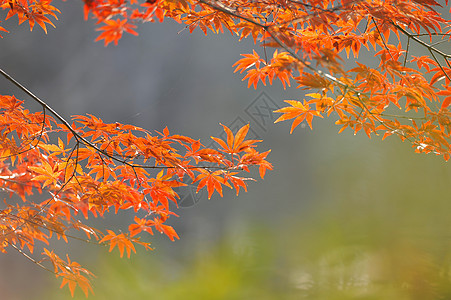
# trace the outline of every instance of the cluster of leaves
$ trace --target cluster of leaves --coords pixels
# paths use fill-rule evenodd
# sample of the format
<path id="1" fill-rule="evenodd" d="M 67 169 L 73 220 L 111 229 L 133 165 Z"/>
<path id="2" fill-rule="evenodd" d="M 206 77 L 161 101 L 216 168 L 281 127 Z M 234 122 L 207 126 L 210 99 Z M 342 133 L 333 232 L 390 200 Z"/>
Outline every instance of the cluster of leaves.
<path id="1" fill-rule="evenodd" d="M 385 137 L 396 134 L 403 140 L 409 140 L 417 152 L 434 153 L 449 159 L 451 152 L 450 141 L 451 55 L 437 49 L 437 43 L 450 41 L 451 33 L 450 21 L 443 18 L 438 10 L 442 6 L 434 0 L 392 0 L 388 1 L 370 0 L 345 0 L 335 1 L 313 0 L 212 1 L 208 0 L 168 0 L 148 1 L 144 3 L 119 1 L 92 1 L 86 2 L 86 12 L 91 13 L 100 22 L 106 23 L 99 38 L 104 40 L 106 45 L 112 41 L 117 42 L 123 31 L 129 31 L 138 22 L 152 21 L 156 18 L 161 21 L 166 17 L 186 24 L 190 31 L 199 28 L 206 34 L 209 30 L 215 33 L 224 33 L 224 28 L 241 39 L 251 37 L 266 48 L 274 48 L 272 58 L 262 57 L 256 52 L 246 55 L 235 64 L 237 71 L 246 72 L 244 79 L 255 89 L 259 82 L 272 84 L 274 78 L 278 78 L 285 87 L 295 80 L 298 88 L 319 90 L 303 101 L 293 100 L 286 101 L 290 106 L 277 111 L 283 114 L 278 121 L 294 119 L 292 130 L 305 119 L 312 128 L 312 118 L 334 115 L 342 129 L 350 128 L 356 133 L 362 130 L 370 137 L 375 134 Z M 342 53 L 348 56 L 352 53 L 356 60 L 363 46 L 368 51 L 375 51 L 376 64 L 372 66 L 357 62 L 357 67 L 346 70 L 343 65 Z M 410 43 L 415 42 L 428 51 L 430 55 L 417 57 L 409 54 Z M 404 113 L 392 113 L 397 109 L 403 109 Z M 432 39 L 443 39 L 435 44 Z"/>
<path id="2" fill-rule="evenodd" d="M 3 10 L 7 10 L 7 14 L 5 20 L 17 15 L 20 24 L 26 21 L 29 21 L 30 30 L 33 30 L 35 23 L 36 23 L 47 33 L 46 23 L 51 25 L 51 26 L 55 27 L 51 20 L 48 17 L 50 16 L 57 19 L 56 12 L 60 13 L 60 11 L 55 7 L 51 5 L 51 0 L 36 1 L 34 0 L 29 1 L 27 0 L 0 0 L 0 6 Z M 8 32 L 6 29 L 0 26 L 0 31 Z"/>
<path id="3" fill-rule="evenodd" d="M 388 1 L 370 0 L 345 0 L 335 1 L 313 0 L 212 1 L 202 0 L 149 0 L 144 2 L 119 0 L 85 0 L 85 17 L 93 16 L 101 26 L 98 30 L 103 31 L 96 40 L 104 40 L 105 45 L 118 42 L 124 32 L 135 34 L 136 23 L 158 20 L 163 22 L 164 16 L 186 24 L 191 32 L 198 27 L 206 34 L 210 30 L 216 33 L 223 32 L 225 28 L 242 39 L 250 36 L 264 46 L 275 48 L 271 60 L 261 57 L 255 51 L 238 61 L 236 71 L 247 72 L 243 80 L 248 80 L 248 86 L 257 87 L 259 81 L 266 85 L 266 78 L 271 85 L 274 78 L 278 78 L 285 86 L 294 80 L 299 88 L 319 90 L 303 101 L 291 100 L 287 102 L 290 106 L 277 111 L 283 114 L 278 121 L 294 119 L 292 130 L 305 119 L 311 125 L 313 116 L 321 117 L 333 114 L 338 118 L 336 123 L 344 128 L 350 128 L 356 133 L 362 130 L 370 137 L 374 134 L 386 137 L 395 133 L 403 140 L 409 140 L 418 152 L 441 154 L 447 161 L 451 153 L 450 141 L 451 65 L 451 55 L 439 50 L 436 43 L 424 41 L 423 37 L 449 40 L 451 36 L 450 20 L 444 19 L 437 10 L 441 5 L 434 0 L 392 0 Z M 17 14 L 20 23 L 29 20 L 31 29 L 36 21 L 44 30 L 46 22 L 51 24 L 46 15 L 56 17 L 54 13 L 57 9 L 50 5 L 50 1 L 2 0 L 2 8 L 9 10 L 7 18 Z M 363 46 L 368 50 L 374 49 L 378 64 L 373 67 L 357 61 L 357 67 L 348 70 L 344 69 L 340 54 L 345 51 L 348 56 L 352 52 L 356 60 Z M 428 51 L 430 55 L 417 57 L 409 54 L 410 41 L 417 43 Z M 395 108 L 404 109 L 404 114 L 392 113 Z"/>
<path id="4" fill-rule="evenodd" d="M 359 1 L 298 1 L 294 0 L 278 1 L 200 1 L 192 2 L 189 11 L 180 18 L 191 27 L 209 28 L 215 33 L 224 26 L 241 39 L 251 35 L 256 42 L 260 41 L 264 47 L 275 48 L 272 59 L 268 60 L 257 53 L 247 54 L 236 63 L 236 71 L 245 72 L 248 85 L 256 88 L 260 80 L 265 86 L 267 78 L 272 85 L 273 78 L 278 77 L 285 87 L 292 80 L 298 84 L 297 88 L 318 90 L 318 92 L 309 94 L 305 100 L 286 100 L 290 106 L 276 111 L 283 114 L 276 122 L 290 119 L 294 119 L 291 131 L 304 120 L 312 127 L 312 118 L 334 115 L 337 119 L 336 124 L 342 126 L 341 131 L 349 127 L 356 133 L 362 130 L 370 137 L 374 134 L 386 137 L 396 133 L 402 140 L 409 140 L 417 152 L 434 153 L 448 160 L 451 154 L 450 115 L 449 106 L 451 102 L 451 55 L 436 48 L 440 42 L 449 42 L 451 35 L 450 20 L 444 19 L 437 10 L 441 5 L 433 0 L 421 1 L 402 0 L 384 1 L 369 0 Z M 363 45 L 369 51 L 374 50 L 376 63 L 373 67 L 357 60 Z M 415 42 L 428 51 L 430 55 L 417 57 L 409 54 L 410 42 Z M 349 57 L 351 51 L 356 61 L 357 67 L 346 70 L 343 64 L 342 53 Z M 404 109 L 405 113 L 392 113 L 397 109 Z M 430 38 L 430 42 L 424 41 L 423 37 Z M 432 39 L 442 39 L 435 43 Z"/>
<path id="5" fill-rule="evenodd" d="M 150 244 L 140 241 L 138 234 L 145 232 L 152 235 L 156 231 L 165 234 L 172 240 L 179 238 L 174 228 L 166 223 L 170 216 L 177 215 L 171 210 L 170 201 L 176 205 L 179 197 L 174 188 L 183 186 L 187 179 L 198 185 L 198 190 L 207 187 L 209 199 L 216 190 L 222 197 L 222 186 L 234 187 L 238 194 L 241 186 L 246 190 L 246 179 L 238 174 L 244 170 L 250 172 L 249 167 L 259 166 L 261 178 L 272 165 L 265 160 L 269 152 L 260 153 L 255 150 L 256 140 L 245 140 L 250 125 L 243 126 L 235 135 L 225 125 L 226 139 L 213 138 L 219 145 L 218 149 L 207 148 L 198 141 L 185 136 L 170 134 L 166 127 L 162 132 L 154 134 L 138 127 L 116 123 L 108 124 L 91 115 L 74 117 L 72 124 L 47 115 L 47 109 L 33 113 L 23 108 L 22 103 L 13 96 L 0 96 L 0 186 L 2 190 L 19 196 L 18 200 L 5 201 L 5 208 L 0 211 L 0 251 L 5 252 L 11 247 L 28 256 L 25 251 L 33 254 L 37 240 L 47 245 L 54 234 L 58 239 L 79 238 L 73 235 L 77 230 L 86 234 L 86 239 L 101 244 L 108 244 L 111 250 L 117 246 L 122 257 L 125 250 L 128 258 L 137 244 L 151 250 Z M 63 278 L 63 286 L 67 284 L 73 294 L 77 283 L 87 295 L 90 288 L 88 277 L 90 273 L 75 262 L 59 258 L 53 251 L 44 248 L 43 256 L 53 264 L 55 275 Z M 105 233 L 84 223 L 88 216 L 104 216 L 109 210 L 116 212 L 133 208 L 136 216 L 129 227 L 118 234 L 108 229 Z M 30 196 L 38 191 L 50 196 L 40 203 Z M 43 261 L 33 261 L 44 267 Z"/>
<path id="6" fill-rule="evenodd" d="M 298 88 L 313 90 L 303 101 L 287 100 L 288 106 L 277 111 L 282 114 L 277 121 L 293 119 L 291 132 L 304 120 L 311 128 L 314 117 L 334 116 L 342 130 L 349 127 L 356 133 L 362 130 L 369 136 L 381 135 L 385 138 L 393 134 L 411 142 L 417 152 L 434 153 L 448 160 L 451 154 L 451 85 L 451 55 L 437 48 L 439 42 L 449 42 L 451 35 L 450 21 L 441 16 L 439 3 L 433 0 L 176 0 L 84 0 L 85 18 L 94 17 L 101 32 L 96 40 L 117 44 L 124 32 L 136 35 L 136 24 L 169 18 L 186 25 L 190 32 L 198 28 L 205 32 L 223 33 L 225 28 L 240 39 L 250 37 L 265 47 L 265 55 L 246 54 L 235 64 L 237 72 L 244 73 L 249 87 L 257 88 L 259 82 L 272 84 L 276 77 L 286 87 L 295 81 Z M 2 72 L 4 76 L 42 105 L 42 112 L 31 113 L 13 96 L 0 96 L 0 183 L 3 190 L 19 195 L 23 202 L 7 204 L 1 212 L 0 226 L 2 231 L 0 250 L 5 251 L 10 246 L 23 253 L 25 248 L 33 252 L 35 240 L 48 243 L 53 234 L 67 240 L 69 230 L 81 230 L 91 239 L 118 248 L 122 256 L 125 251 L 129 256 L 136 243 L 149 247 L 136 236 L 143 231 L 153 235 L 154 230 L 164 233 L 172 240 L 179 238 L 173 228 L 165 223 L 173 214 L 168 203 L 176 203 L 177 195 L 174 190 L 188 178 L 197 184 L 199 189 L 206 187 L 209 197 L 216 191 L 222 195 L 222 186 L 246 189 L 245 178 L 238 176 L 240 171 L 249 171 L 249 166 L 259 166 L 261 178 L 271 166 L 265 159 L 269 152 L 260 153 L 255 150 L 255 140 L 244 140 L 249 126 L 244 127 L 234 135 L 225 125 L 226 141 L 214 138 L 220 149 L 205 148 L 200 142 L 184 136 L 170 135 L 168 130 L 155 134 L 133 126 L 116 123 L 106 124 L 94 116 L 78 116 L 70 124 L 40 100 Z M 50 0 L 0 0 L 1 9 L 8 11 L 5 20 L 17 15 L 20 24 L 28 20 L 31 30 L 36 23 L 46 31 L 46 23 L 52 25 L 49 17 L 56 19 L 57 8 L 53 7 Z M 105 234 L 83 223 L 80 216 L 102 216 L 113 207 L 115 211 L 134 208 L 136 217 L 125 233 L 116 234 L 109 229 Z M 72 293 L 77 282 L 87 294 L 90 288 L 85 276 L 90 274 L 74 262 L 62 260 L 49 250 L 45 250 L 43 255 L 55 265 L 54 273 L 63 277 Z M 362 48 L 375 52 L 376 65 L 370 66 L 357 60 Z M 411 43 L 417 43 L 430 54 L 417 57 L 410 54 Z M 28 200 L 36 191 L 49 193 L 50 198 L 39 203 Z M 352 54 L 356 60 L 356 66 L 346 70 L 341 56 Z M 272 58 L 267 57 L 267 48 L 273 49 Z"/>
<path id="7" fill-rule="evenodd" d="M 207 2 L 210 8 L 229 13 L 243 29 L 235 32 L 242 38 L 250 33 L 268 47 L 282 48 L 281 53 L 276 49 L 271 61 L 262 58 L 254 51 L 238 61 L 236 71 L 247 72 L 244 78 L 255 88 L 260 80 L 264 84 L 267 77 L 271 83 L 274 76 L 279 77 L 284 86 L 292 79 L 298 84 L 297 88 L 319 90 L 309 94 L 304 101 L 286 100 L 290 106 L 276 111 L 282 114 L 276 122 L 294 119 L 291 131 L 304 120 L 312 127 L 312 118 L 334 115 L 337 119 L 336 124 L 342 126 L 340 132 L 349 127 L 356 133 L 362 130 L 369 136 L 382 134 L 383 139 L 395 133 L 403 140 L 409 140 L 417 152 L 434 153 L 448 160 L 451 154 L 450 115 L 449 106 L 451 102 L 451 55 L 436 48 L 440 42 L 449 42 L 451 35 L 450 20 L 446 20 L 435 9 L 441 6 L 433 0 L 429 1 L 302 1 L 288 0 L 271 2 L 257 7 L 240 4 L 239 8 L 233 3 Z M 368 51 L 375 50 L 376 65 L 372 67 L 357 60 L 363 45 Z M 417 57 L 409 54 L 410 41 L 417 43 L 428 51 L 430 55 Z M 342 61 L 343 51 L 348 57 L 352 51 L 357 67 L 346 70 Z M 422 36 L 432 39 L 443 39 L 435 43 L 423 41 Z M 404 109 L 404 114 L 396 113 L 397 109 Z"/>
<path id="8" fill-rule="evenodd" d="M 294 119 L 291 131 L 305 119 L 311 128 L 313 116 L 320 117 L 334 115 L 337 119 L 336 124 L 342 126 L 339 132 L 348 127 L 356 133 L 362 130 L 370 137 L 374 134 L 385 137 L 396 134 L 403 140 L 409 140 L 417 152 L 434 153 L 449 159 L 451 154 L 450 112 L 448 108 L 451 102 L 451 55 L 438 49 L 432 39 L 450 40 L 451 34 L 450 22 L 437 11 L 441 5 L 434 0 L 415 1 L 411 0 L 345 0 L 335 1 L 313 0 L 230 1 L 184 0 L 155 0 L 143 2 L 135 1 L 85 0 L 85 17 L 91 15 L 102 25 L 99 29 L 101 33 L 97 40 L 104 40 L 106 46 L 111 42 L 117 43 L 124 31 L 135 35 L 136 23 L 158 20 L 163 22 L 164 16 L 185 23 L 190 32 L 199 27 L 206 35 L 209 30 L 215 33 L 223 33 L 225 28 L 240 39 L 251 37 L 266 48 L 274 48 L 272 58 L 262 57 L 256 52 L 246 55 L 235 64 L 237 71 L 246 72 L 244 79 L 248 81 L 248 86 L 256 88 L 259 82 L 272 84 L 274 78 L 278 78 L 285 87 L 295 80 L 298 88 L 319 90 L 303 101 L 293 100 L 286 101 L 290 106 L 277 111 L 283 114 L 277 121 Z M 362 47 L 375 51 L 376 63 L 373 67 L 357 61 L 357 67 L 346 70 L 343 65 L 341 53 L 352 54 L 357 59 Z M 417 57 L 409 54 L 410 42 L 417 43 L 428 51 L 430 55 Z M 393 113 L 395 109 L 404 109 L 405 114 Z M 431 42 L 424 41 L 423 37 L 429 37 Z M 46 13 L 52 12 L 49 8 Z"/>

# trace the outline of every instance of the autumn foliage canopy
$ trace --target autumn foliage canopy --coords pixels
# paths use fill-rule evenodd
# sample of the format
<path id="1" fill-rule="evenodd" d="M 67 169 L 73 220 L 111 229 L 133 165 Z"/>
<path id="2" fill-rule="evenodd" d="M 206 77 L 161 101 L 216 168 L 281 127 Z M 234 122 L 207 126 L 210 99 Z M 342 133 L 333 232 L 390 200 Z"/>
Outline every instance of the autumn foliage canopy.
<path id="1" fill-rule="evenodd" d="M 451 154 L 451 54 L 439 47 L 451 38 L 451 22 L 442 16 L 448 12 L 448 0 L 442 3 L 431 0 L 195 0 L 84 0 L 84 18 L 95 18 L 99 35 L 97 39 L 106 45 L 118 43 L 124 33 L 138 35 L 137 28 L 141 23 L 173 19 L 191 32 L 198 28 L 206 34 L 232 33 L 239 39 L 250 38 L 265 49 L 264 56 L 254 52 L 242 56 L 234 65 L 249 87 L 271 84 L 277 79 L 285 87 L 293 85 L 310 91 L 304 99 L 286 100 L 287 106 L 276 111 L 281 114 L 277 121 L 292 120 L 291 132 L 304 121 L 312 128 L 314 118 L 334 117 L 341 131 L 348 128 L 355 133 L 362 131 L 369 136 L 396 136 L 411 143 L 416 152 L 434 153 L 448 160 Z M 223 186 L 235 189 L 238 195 L 252 175 L 242 175 L 257 167 L 262 178 L 272 166 L 266 159 L 269 152 L 257 152 L 255 140 L 247 140 L 248 124 L 235 133 L 223 125 L 226 139 L 212 137 L 218 147 L 214 149 L 206 147 L 198 140 L 172 133 L 166 128 L 159 133 L 119 123 L 107 124 L 93 115 L 76 116 L 70 121 L 63 118 L 42 100 L 1 69 L 2 77 L 30 96 L 26 101 L 38 102 L 43 110 L 35 112 L 27 110 L 24 102 L 11 95 L 0 95 L 0 186 L 9 196 L 0 211 L 0 251 L 16 250 L 35 263 L 54 273 L 73 294 L 77 284 L 87 296 L 91 288 L 89 280 L 92 274 L 77 263 L 56 254 L 50 244 L 52 236 L 65 240 L 81 239 L 110 246 L 110 251 L 117 247 L 121 256 L 126 253 L 128 257 L 138 244 L 150 250 L 150 245 L 140 240 L 142 234 L 164 233 L 172 240 L 179 238 L 175 230 L 165 222 L 175 214 L 171 209 L 179 197 L 174 189 L 190 179 L 199 190 L 205 188 L 210 198 L 215 191 L 221 195 Z M 0 0 L 4 20 L 17 18 L 20 24 L 28 22 L 31 31 L 38 25 L 47 33 L 48 26 L 56 26 L 59 11 L 50 0 Z M 108 229 L 104 232 L 87 225 L 84 220 L 120 210 L 134 210 L 134 221 L 119 233 Z M 35 257 L 35 245 L 38 241 L 44 245 L 41 258 Z M 358 61 L 361 54 L 371 53 L 371 63 Z M 423 49 L 423 55 L 417 56 L 412 53 L 413 44 Z M 31 197 L 37 193 L 45 194 L 45 200 L 37 202 Z M 344 60 L 347 56 L 355 59 L 351 67 L 347 67 Z M 0 23 L 0 34 L 8 34 L 5 23 Z"/>

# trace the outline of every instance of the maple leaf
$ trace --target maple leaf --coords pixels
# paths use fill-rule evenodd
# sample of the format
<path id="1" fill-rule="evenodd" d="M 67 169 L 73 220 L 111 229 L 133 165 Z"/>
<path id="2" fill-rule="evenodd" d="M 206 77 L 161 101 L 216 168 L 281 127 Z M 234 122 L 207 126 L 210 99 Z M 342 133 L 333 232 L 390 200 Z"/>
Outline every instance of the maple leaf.
<path id="1" fill-rule="evenodd" d="M 246 150 L 246 154 L 241 157 L 240 161 L 239 166 L 242 167 L 247 170 L 247 166 L 252 165 L 258 165 L 259 167 L 259 173 L 261 178 L 263 179 L 266 173 L 266 170 L 272 170 L 272 164 L 267 161 L 266 160 L 267 157 L 271 151 L 271 150 L 261 153 L 257 152 L 254 148 L 250 148 Z"/>
<path id="2" fill-rule="evenodd" d="M 145 189 L 145 192 L 149 194 L 152 198 L 155 203 L 160 203 L 169 211 L 169 200 L 170 200 L 177 204 L 176 198 L 178 198 L 177 192 L 176 194 L 173 189 L 175 187 L 185 186 L 186 185 L 175 180 L 169 180 L 172 176 L 172 174 L 168 174 L 164 175 L 164 171 L 162 169 L 157 175 L 155 179 L 153 178 L 149 180 L 152 184 L 150 187 Z"/>
<path id="3" fill-rule="evenodd" d="M 105 25 L 97 29 L 99 31 L 104 31 L 97 37 L 96 42 L 103 39 L 105 47 L 106 46 L 113 41 L 116 46 L 119 40 L 122 36 L 124 31 L 134 35 L 138 35 L 137 31 L 132 30 L 138 26 L 128 23 L 126 18 L 122 20 L 118 19 L 116 20 L 104 20 Z"/>
<path id="4" fill-rule="evenodd" d="M 264 85 L 266 85 L 266 78 L 272 74 L 269 69 L 265 68 L 260 68 L 261 63 L 266 65 L 265 61 L 253 50 L 253 54 L 242 54 L 243 58 L 237 61 L 233 66 L 237 66 L 234 72 L 240 71 L 241 74 L 246 70 L 252 67 L 256 68 L 248 70 L 246 76 L 242 80 L 248 79 L 248 88 L 252 85 L 256 88 L 259 80 L 261 80 Z M 285 86 L 286 75 L 279 74 L 280 78 Z"/>
<path id="5" fill-rule="evenodd" d="M 199 192 L 203 187 L 207 186 L 208 195 L 208 199 L 210 199 L 215 190 L 219 193 L 221 197 L 223 196 L 222 187 L 222 185 L 226 185 L 230 187 L 230 186 L 223 176 L 223 171 L 221 170 L 210 172 L 211 171 L 201 169 L 200 172 L 202 173 L 198 175 L 194 181 L 194 182 L 198 182 L 197 192 Z"/>
<path id="6" fill-rule="evenodd" d="M 309 105 L 304 100 L 304 105 L 300 101 L 292 100 L 286 100 L 284 101 L 292 106 L 290 107 L 285 107 L 275 111 L 275 112 L 283 114 L 275 122 L 275 123 L 295 118 L 291 126 L 290 135 L 294 130 L 302 121 L 306 120 L 310 128 L 312 129 L 312 120 L 314 116 L 323 117 L 317 110 L 310 109 Z"/>
<path id="7" fill-rule="evenodd" d="M 172 226 L 167 225 L 163 224 L 164 222 L 167 218 L 167 216 L 163 216 L 165 217 L 158 217 L 147 221 L 148 224 L 155 227 L 155 229 L 159 231 L 160 233 L 165 234 L 169 237 L 171 241 L 175 241 L 175 238 L 179 239 L 178 235 Z"/>
<path id="8" fill-rule="evenodd" d="M 153 235 L 153 232 L 150 226 L 150 225 L 149 221 L 145 219 L 141 219 L 136 216 L 135 216 L 134 220 L 136 224 L 131 224 L 129 227 L 130 236 L 132 237 L 138 234 L 142 231 L 145 231 L 152 235 Z"/>
<path id="9" fill-rule="evenodd" d="M 236 194 L 237 196 L 239 195 L 240 187 L 242 187 L 247 193 L 247 187 L 245 183 L 245 180 L 254 180 L 251 178 L 244 178 L 235 176 L 233 175 L 239 174 L 236 172 L 232 172 L 234 173 L 225 173 L 224 176 L 224 180 L 226 181 L 230 181 L 233 185 L 236 190 Z"/>
<path id="10" fill-rule="evenodd" d="M 93 293 L 92 287 L 89 280 L 87 276 L 92 277 L 96 277 L 92 273 L 85 269 L 78 263 L 70 260 L 68 256 L 66 257 L 67 261 L 62 260 L 61 258 L 52 251 L 50 251 L 45 248 L 42 254 L 46 256 L 51 262 L 54 268 L 54 272 L 57 277 L 62 277 L 62 282 L 60 288 L 62 288 L 67 285 L 73 298 L 77 285 L 81 288 L 84 293 L 87 298 L 89 293 L 89 292 Z"/>
<path id="11" fill-rule="evenodd" d="M 430 70 L 430 65 L 437 66 L 437 64 L 434 60 L 427 56 L 415 57 L 414 55 L 411 60 L 411 62 L 417 62 L 417 66 L 419 70 L 420 69 L 424 67 L 429 73 Z"/>
<path id="12" fill-rule="evenodd" d="M 232 131 L 226 126 L 222 124 L 220 124 L 223 128 L 227 135 L 226 142 L 218 138 L 210 137 L 221 146 L 223 151 L 232 155 L 240 152 L 244 151 L 250 147 L 251 147 L 256 143 L 261 141 L 259 140 L 244 140 L 247 134 L 250 126 L 248 124 L 239 129 L 236 135 L 234 136 Z"/>
<path id="13" fill-rule="evenodd" d="M 269 73 L 267 69 L 262 68 L 262 69 L 257 68 L 255 69 L 248 70 L 248 71 L 246 75 L 243 79 L 243 81 L 247 79 L 248 79 L 248 88 L 253 85 L 255 90 L 256 89 L 259 81 L 261 81 L 266 87 L 266 77 L 268 77 L 270 73 Z M 282 81 L 284 80 L 283 78 Z"/>
<path id="14" fill-rule="evenodd" d="M 77 285 L 81 288 L 86 297 L 88 297 L 89 293 L 89 292 L 94 293 L 90 282 L 89 279 L 82 275 L 78 274 L 64 274 L 63 277 L 62 284 L 61 282 L 60 288 L 62 288 L 67 284 L 69 288 L 72 298 L 74 295 L 75 289 Z"/>
<path id="15" fill-rule="evenodd" d="M 54 171 L 54 169 L 45 159 L 42 163 L 42 167 L 36 167 L 30 166 L 29 169 L 41 175 L 39 175 L 32 178 L 35 181 L 44 180 L 43 187 L 47 186 L 48 185 L 55 185 L 60 175 L 61 171 Z"/>
<path id="16" fill-rule="evenodd" d="M 111 230 L 107 230 L 108 234 L 103 237 L 98 243 L 109 242 L 110 246 L 109 252 L 110 252 L 117 246 L 119 250 L 120 254 L 120 257 L 123 257 L 124 249 L 127 253 L 127 257 L 130 258 L 131 250 L 135 253 L 137 252 L 136 251 L 131 239 L 125 234 L 124 233 L 116 234 L 112 231 Z"/>
<path id="17" fill-rule="evenodd" d="M 27 16 L 29 23 L 30 27 L 30 31 L 32 31 L 34 27 L 34 24 L 37 23 L 44 31 L 47 35 L 47 29 L 45 23 L 49 24 L 55 28 L 55 25 L 44 15 L 43 11 L 51 10 L 51 8 L 50 7 L 54 8 L 52 6 L 44 6 L 44 4 L 41 4 L 41 6 L 34 6 L 34 7 L 31 12 L 28 13 Z M 56 17 L 53 12 L 50 14 L 54 15 Z"/>
<path id="18" fill-rule="evenodd" d="M 264 63 L 264 60 L 259 57 L 261 56 L 259 56 L 254 49 L 252 54 L 242 54 L 243 58 L 237 61 L 232 67 L 236 66 L 236 68 L 234 72 L 240 71 L 240 73 L 242 73 L 246 70 L 250 68 L 255 66 L 258 70 L 259 68 L 261 63 Z"/>

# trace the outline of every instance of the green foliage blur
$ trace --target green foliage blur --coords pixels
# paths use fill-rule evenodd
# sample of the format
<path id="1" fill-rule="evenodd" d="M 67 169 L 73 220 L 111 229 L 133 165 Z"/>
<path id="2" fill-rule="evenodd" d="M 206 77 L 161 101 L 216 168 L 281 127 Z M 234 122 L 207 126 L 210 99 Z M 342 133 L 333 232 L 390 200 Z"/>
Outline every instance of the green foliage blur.
<path id="1" fill-rule="evenodd" d="M 170 300 L 175 299 L 346 299 L 451 299 L 451 199 L 450 193 L 451 169 L 439 156 L 415 154 L 407 143 L 402 143 L 393 138 L 382 142 L 379 137 L 371 140 L 362 135 L 355 137 L 350 132 L 325 138 L 324 128 L 331 125 L 323 124 L 303 141 L 310 144 L 312 168 L 308 171 L 314 184 L 311 196 L 304 195 L 302 190 L 292 196 L 293 200 L 306 202 L 302 211 L 287 210 L 282 221 L 273 222 L 270 214 L 262 221 L 244 223 L 238 233 L 226 234 L 217 242 L 188 249 L 181 248 L 178 253 L 161 249 L 136 255 L 130 260 L 118 258 L 118 253 L 102 254 L 94 271 L 98 277 L 94 282 L 95 295 L 88 299 L 153 299 Z M 45 299 L 70 299 L 70 292 L 55 287 Z M 276 199 L 257 199 L 261 201 L 281 201 L 280 210 L 284 209 L 283 201 Z M 292 176 L 289 182 L 296 182 L 295 174 L 280 174 L 277 176 Z M 74 299 L 85 299 L 79 289 Z M 306 153 L 293 153 L 293 161 Z M 178 247 L 177 242 L 168 247 Z"/>

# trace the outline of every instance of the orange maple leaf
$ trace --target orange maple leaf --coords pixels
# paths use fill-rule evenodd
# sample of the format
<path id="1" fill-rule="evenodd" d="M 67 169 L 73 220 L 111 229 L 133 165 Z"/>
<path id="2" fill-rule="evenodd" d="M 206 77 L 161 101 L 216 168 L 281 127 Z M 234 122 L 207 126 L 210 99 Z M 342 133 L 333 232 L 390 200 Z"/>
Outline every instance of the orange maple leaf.
<path id="1" fill-rule="evenodd" d="M 234 155 L 232 154 L 238 153 L 252 147 L 256 143 L 261 141 L 259 140 L 244 140 L 247 134 L 249 129 L 249 124 L 246 125 L 239 129 L 236 135 L 234 136 L 232 131 L 225 125 L 221 124 L 223 127 L 227 135 L 227 140 L 226 142 L 218 138 L 210 137 L 219 144 L 223 148 L 223 152 L 225 152 Z"/>
<path id="2" fill-rule="evenodd" d="M 197 192 L 205 186 L 207 186 L 208 195 L 208 199 L 210 199 L 212 195 L 215 190 L 219 193 L 221 197 L 223 196 L 222 187 L 222 185 L 226 185 L 230 187 L 229 183 L 222 176 L 224 172 L 224 171 L 220 170 L 213 172 L 211 172 L 207 170 L 200 169 L 201 173 L 201 174 L 198 175 L 194 181 L 195 182 L 199 181 L 198 187 L 196 192 Z"/>
<path id="3" fill-rule="evenodd" d="M 292 106 L 290 107 L 285 107 L 275 111 L 276 112 L 284 114 L 278 118 L 275 123 L 282 121 L 291 119 L 295 118 L 292 124 L 290 134 L 294 131 L 294 130 L 302 121 L 306 120 L 310 128 L 312 129 L 312 122 L 313 116 L 318 116 L 322 118 L 322 115 L 316 110 L 310 109 L 309 105 L 304 100 L 304 105 L 300 101 L 290 100 L 286 100 L 284 101 Z"/>
<path id="4" fill-rule="evenodd" d="M 40 167 L 36 167 L 30 166 L 29 169 L 41 175 L 39 175 L 32 178 L 33 181 L 45 180 L 43 184 L 43 188 L 44 187 L 48 185 L 53 185 L 57 182 L 61 172 L 57 170 L 55 171 L 51 165 L 45 160 L 42 161 L 42 166 Z"/>
<path id="5" fill-rule="evenodd" d="M 107 230 L 108 234 L 103 237 L 99 242 L 100 243 L 109 241 L 110 247 L 109 251 L 111 252 L 114 248 L 115 247 L 117 246 L 119 250 L 121 259 L 123 257 L 124 249 L 125 249 L 127 253 L 127 257 L 130 258 L 131 251 L 136 252 L 135 248 L 131 240 L 128 236 L 123 233 L 116 235 L 113 231 L 109 230 Z"/>
<path id="6" fill-rule="evenodd" d="M 138 35 L 137 31 L 132 30 L 138 26 L 128 23 L 126 18 L 122 20 L 118 19 L 116 20 L 108 20 L 102 21 L 107 24 L 97 29 L 97 31 L 103 31 L 97 38 L 95 41 L 104 40 L 105 46 L 112 42 L 117 46 L 119 40 L 122 36 L 124 31 L 134 35 Z"/>
<path id="7" fill-rule="evenodd" d="M 253 49 L 253 54 L 242 54 L 243 58 L 237 61 L 232 67 L 237 66 L 234 72 L 240 71 L 242 74 L 245 70 L 250 68 L 254 66 L 258 69 L 260 67 L 260 63 L 264 63 L 264 60 L 260 58 L 260 56 Z"/>

